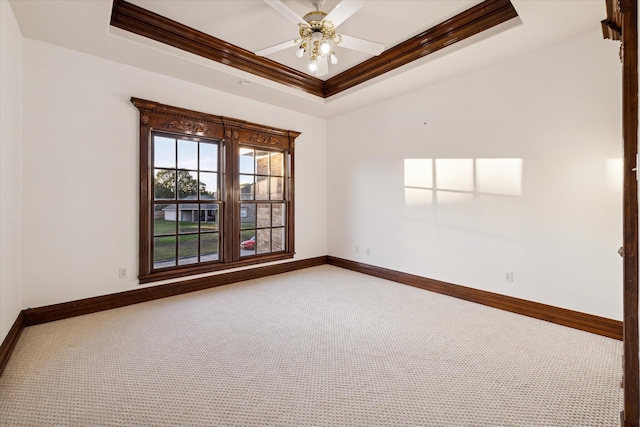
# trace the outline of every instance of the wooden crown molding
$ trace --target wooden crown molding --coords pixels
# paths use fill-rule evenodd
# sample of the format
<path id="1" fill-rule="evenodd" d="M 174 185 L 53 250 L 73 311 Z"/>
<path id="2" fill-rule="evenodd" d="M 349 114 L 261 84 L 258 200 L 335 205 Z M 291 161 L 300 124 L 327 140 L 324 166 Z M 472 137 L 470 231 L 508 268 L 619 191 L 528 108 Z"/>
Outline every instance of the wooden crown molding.
<path id="1" fill-rule="evenodd" d="M 326 81 L 324 97 L 329 97 L 424 57 L 446 47 L 487 30 L 495 26 L 519 16 L 509 0 L 487 0 L 407 40 L 360 64 L 349 69 Z"/>
<path id="2" fill-rule="evenodd" d="M 384 52 L 325 81 L 288 67 L 266 58 L 260 57 L 249 51 L 122 0 L 114 0 L 110 24 L 116 27 L 206 58 L 303 91 L 316 96 L 327 98 L 421 58 L 519 16 L 509 0 L 487 0 Z"/>

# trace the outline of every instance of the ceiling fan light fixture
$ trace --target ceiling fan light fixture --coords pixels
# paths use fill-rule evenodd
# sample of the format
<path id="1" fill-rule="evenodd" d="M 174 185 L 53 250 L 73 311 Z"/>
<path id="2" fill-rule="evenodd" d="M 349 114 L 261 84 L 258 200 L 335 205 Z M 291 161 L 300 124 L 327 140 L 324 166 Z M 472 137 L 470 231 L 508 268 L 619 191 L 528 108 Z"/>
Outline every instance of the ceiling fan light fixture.
<path id="1" fill-rule="evenodd" d="M 293 45 L 297 46 L 296 57 L 302 58 L 309 54 L 309 69 L 318 76 L 328 75 L 328 62 L 335 66 L 339 61 L 332 48 L 339 45 L 344 41 L 342 47 L 378 56 L 384 49 L 384 45 L 374 42 L 345 35 L 336 34 L 336 28 L 363 6 L 366 1 L 357 1 L 341 0 L 329 14 L 320 10 L 326 0 L 309 0 L 316 9 L 301 17 L 284 4 L 282 0 L 263 0 L 268 4 L 290 20 L 298 24 L 300 37 L 293 40 Z M 291 40 L 256 52 L 257 56 L 264 56 L 291 47 Z"/>

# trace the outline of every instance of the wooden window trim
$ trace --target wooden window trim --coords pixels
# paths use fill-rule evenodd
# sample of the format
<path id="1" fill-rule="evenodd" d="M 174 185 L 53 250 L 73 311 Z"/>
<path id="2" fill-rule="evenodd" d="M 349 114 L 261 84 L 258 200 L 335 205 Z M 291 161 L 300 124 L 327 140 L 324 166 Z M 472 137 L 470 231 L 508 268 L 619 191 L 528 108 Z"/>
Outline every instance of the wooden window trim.
<path id="1" fill-rule="evenodd" d="M 295 139 L 299 136 L 300 132 L 269 127 L 237 119 L 203 113 L 132 97 L 131 102 L 140 112 L 140 140 L 139 259 L 139 283 L 146 283 L 175 278 L 276 261 L 293 258 L 295 253 L 294 186 L 294 157 Z M 223 156 L 220 191 L 225 221 L 223 227 L 220 231 L 222 237 L 221 260 L 215 263 L 183 265 L 172 268 L 153 270 L 152 259 L 152 244 L 153 234 L 151 229 L 153 209 L 153 162 L 151 150 L 152 132 L 164 132 L 192 137 L 200 137 L 220 141 L 223 150 L 227 150 L 229 155 Z M 239 257 L 238 239 L 235 235 L 241 226 L 237 221 L 239 214 L 238 166 L 228 150 L 235 150 L 240 145 L 284 151 L 289 185 L 285 185 L 286 219 L 286 228 L 285 251 L 243 258 Z"/>

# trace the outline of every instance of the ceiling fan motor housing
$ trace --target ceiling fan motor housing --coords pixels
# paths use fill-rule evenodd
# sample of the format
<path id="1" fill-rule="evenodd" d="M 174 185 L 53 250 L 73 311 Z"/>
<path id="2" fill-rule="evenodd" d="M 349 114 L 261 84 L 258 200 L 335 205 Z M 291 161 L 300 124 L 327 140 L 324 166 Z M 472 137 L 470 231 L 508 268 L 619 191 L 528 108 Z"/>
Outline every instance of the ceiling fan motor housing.
<path id="1" fill-rule="evenodd" d="M 324 20 L 327 15 L 327 13 L 320 11 L 313 11 L 304 15 L 303 19 L 310 25 L 315 22 L 320 22 Z"/>

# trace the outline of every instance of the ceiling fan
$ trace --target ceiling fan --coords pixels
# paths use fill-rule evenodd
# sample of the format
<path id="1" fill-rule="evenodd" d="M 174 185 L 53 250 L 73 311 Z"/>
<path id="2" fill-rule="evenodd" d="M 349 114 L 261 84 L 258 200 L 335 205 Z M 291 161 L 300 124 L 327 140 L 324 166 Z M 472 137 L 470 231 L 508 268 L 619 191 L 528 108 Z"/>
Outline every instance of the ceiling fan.
<path id="1" fill-rule="evenodd" d="M 319 10 L 326 0 L 310 0 L 311 4 L 315 7 L 315 11 L 309 12 L 303 17 L 299 16 L 279 0 L 265 0 L 263 1 L 287 18 L 299 25 L 299 37 L 255 52 L 259 56 L 265 56 L 289 48 L 298 47 L 297 56 L 301 59 L 307 52 L 310 58 L 309 69 L 317 76 L 323 76 L 329 73 L 328 61 L 335 65 L 339 61 L 332 46 L 338 46 L 376 56 L 379 55 L 386 47 L 382 44 L 342 34 L 337 34 L 335 29 L 361 8 L 366 2 L 359 0 L 343 0 L 328 14 Z"/>

